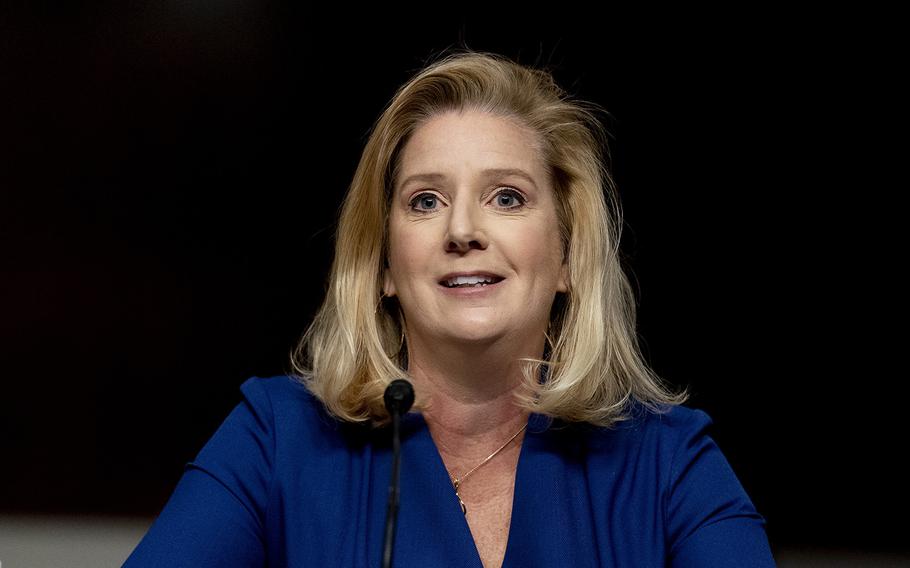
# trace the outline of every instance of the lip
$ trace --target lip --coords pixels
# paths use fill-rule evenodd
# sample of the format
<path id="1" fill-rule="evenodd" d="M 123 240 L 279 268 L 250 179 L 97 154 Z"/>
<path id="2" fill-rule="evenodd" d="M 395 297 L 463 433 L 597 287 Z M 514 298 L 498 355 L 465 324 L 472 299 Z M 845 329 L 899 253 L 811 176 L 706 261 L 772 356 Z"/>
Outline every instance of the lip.
<path id="1" fill-rule="evenodd" d="M 442 283 L 453 278 L 461 276 L 473 276 L 490 277 L 502 280 L 506 278 L 502 276 L 488 271 L 462 271 L 458 272 L 448 273 L 437 280 L 438 283 Z"/>
<path id="2" fill-rule="evenodd" d="M 501 288 L 506 280 L 503 276 L 491 272 L 483 271 L 471 271 L 469 272 L 457 272 L 447 274 L 438 280 L 437 283 L 442 292 L 450 296 L 459 297 L 486 295 L 492 293 Z M 451 288 L 446 286 L 444 282 L 458 276 L 484 276 L 496 278 L 500 280 L 497 282 L 477 287 L 467 287 L 461 288 L 457 287 Z"/>

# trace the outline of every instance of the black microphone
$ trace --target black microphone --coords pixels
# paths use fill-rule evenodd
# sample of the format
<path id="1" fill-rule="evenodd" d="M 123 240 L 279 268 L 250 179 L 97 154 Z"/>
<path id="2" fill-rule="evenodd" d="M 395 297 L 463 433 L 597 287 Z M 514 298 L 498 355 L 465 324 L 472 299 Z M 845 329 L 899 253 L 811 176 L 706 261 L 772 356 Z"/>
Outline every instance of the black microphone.
<path id="1" fill-rule="evenodd" d="M 384 400 L 385 406 L 392 419 L 393 435 L 393 453 L 392 476 L 390 481 L 385 530 L 385 535 L 382 568 L 391 568 L 392 551 L 394 543 L 395 528 L 399 503 L 400 469 L 400 417 L 410 409 L 415 399 L 414 390 L 410 382 L 403 379 L 396 379 L 389 384 L 384 393 Z"/>

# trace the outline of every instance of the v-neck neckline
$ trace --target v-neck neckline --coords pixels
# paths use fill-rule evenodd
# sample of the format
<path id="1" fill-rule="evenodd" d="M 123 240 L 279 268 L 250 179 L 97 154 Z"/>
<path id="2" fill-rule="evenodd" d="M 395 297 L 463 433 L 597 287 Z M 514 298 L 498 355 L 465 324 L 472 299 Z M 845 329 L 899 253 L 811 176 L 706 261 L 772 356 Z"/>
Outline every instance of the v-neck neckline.
<path id="1" fill-rule="evenodd" d="M 443 522 L 457 532 L 457 536 L 463 543 L 463 549 L 472 551 L 471 559 L 477 568 L 482 568 L 483 564 L 466 516 L 462 512 L 447 469 L 438 447 L 433 439 L 424 416 L 420 412 L 406 414 L 402 422 L 415 429 L 413 441 L 434 457 L 428 471 L 433 488 L 442 491 L 443 486 L 447 488 L 445 492 L 447 503 L 441 503 Z M 516 528 L 522 529 L 524 524 L 515 522 L 523 513 L 526 499 L 532 497 L 534 493 L 526 487 L 532 481 L 525 472 L 527 462 L 532 459 L 530 455 L 539 444 L 535 438 L 547 430 L 550 421 L 547 417 L 530 412 L 519 452 L 512 494 L 512 505 L 510 514 L 508 535 L 502 563 L 503 568 L 508 567 L 510 562 L 510 552 L 526 535 L 516 536 Z"/>

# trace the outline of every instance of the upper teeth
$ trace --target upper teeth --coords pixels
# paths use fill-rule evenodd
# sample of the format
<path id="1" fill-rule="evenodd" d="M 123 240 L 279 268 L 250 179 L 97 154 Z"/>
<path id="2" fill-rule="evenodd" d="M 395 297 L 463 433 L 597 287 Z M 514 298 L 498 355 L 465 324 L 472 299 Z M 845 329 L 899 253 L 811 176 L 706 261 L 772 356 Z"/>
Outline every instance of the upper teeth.
<path id="1" fill-rule="evenodd" d="M 493 282 L 494 278 L 490 276 L 459 276 L 452 278 L 445 281 L 446 285 L 451 286 L 466 284 L 475 284 L 484 282 L 489 283 Z"/>

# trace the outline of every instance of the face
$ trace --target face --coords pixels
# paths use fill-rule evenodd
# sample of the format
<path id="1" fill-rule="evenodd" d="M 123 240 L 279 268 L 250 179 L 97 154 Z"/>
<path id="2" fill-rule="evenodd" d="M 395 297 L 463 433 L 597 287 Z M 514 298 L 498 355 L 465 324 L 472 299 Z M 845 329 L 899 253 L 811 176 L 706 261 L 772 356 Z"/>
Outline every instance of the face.
<path id="1" fill-rule="evenodd" d="M 554 191 L 539 153 L 536 134 L 507 119 L 483 113 L 470 111 L 463 113 L 451 112 L 436 116 L 417 128 L 401 152 L 399 173 L 395 181 L 389 220 L 389 265 L 384 278 L 384 294 L 397 297 L 405 315 L 409 336 L 423 341 L 490 342 L 502 339 L 542 343 L 555 293 L 567 291 L 567 269 L 563 262 Z"/>

